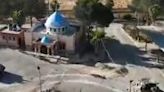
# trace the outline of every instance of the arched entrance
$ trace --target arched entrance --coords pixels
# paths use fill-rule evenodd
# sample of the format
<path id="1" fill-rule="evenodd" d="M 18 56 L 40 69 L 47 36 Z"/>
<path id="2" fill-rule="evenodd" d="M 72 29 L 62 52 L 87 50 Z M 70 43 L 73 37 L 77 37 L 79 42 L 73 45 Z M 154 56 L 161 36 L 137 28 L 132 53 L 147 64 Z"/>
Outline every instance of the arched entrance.
<path id="1" fill-rule="evenodd" d="M 41 53 L 46 54 L 47 54 L 47 49 L 48 49 L 45 45 L 41 45 L 40 50 Z"/>
<path id="2" fill-rule="evenodd" d="M 66 44 L 64 42 L 60 41 L 56 42 L 54 46 L 55 50 L 61 51 L 59 50 L 65 50 L 66 48 Z"/>

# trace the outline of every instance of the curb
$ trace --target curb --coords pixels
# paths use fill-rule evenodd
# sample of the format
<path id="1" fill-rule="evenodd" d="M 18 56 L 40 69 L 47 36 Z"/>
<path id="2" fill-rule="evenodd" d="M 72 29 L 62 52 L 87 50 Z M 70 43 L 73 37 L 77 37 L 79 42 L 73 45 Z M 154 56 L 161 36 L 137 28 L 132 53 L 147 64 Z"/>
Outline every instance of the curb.
<path id="1" fill-rule="evenodd" d="M 164 77 L 164 73 L 160 70 L 157 71 L 161 74 L 162 77 Z"/>
<path id="2" fill-rule="evenodd" d="M 138 47 L 138 43 L 126 32 L 125 31 L 121 26 L 121 31 L 133 42 L 136 47 Z"/>

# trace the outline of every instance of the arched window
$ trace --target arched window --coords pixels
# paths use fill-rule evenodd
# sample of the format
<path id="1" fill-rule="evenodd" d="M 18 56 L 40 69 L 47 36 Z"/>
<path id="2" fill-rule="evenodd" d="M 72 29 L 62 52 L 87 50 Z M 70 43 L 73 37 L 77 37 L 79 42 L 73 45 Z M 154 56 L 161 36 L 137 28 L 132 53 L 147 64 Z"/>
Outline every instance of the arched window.
<path id="1" fill-rule="evenodd" d="M 55 29 L 54 27 L 53 32 L 56 32 L 56 28 Z"/>
<path id="2" fill-rule="evenodd" d="M 65 30 L 64 26 L 62 29 L 62 32 L 66 31 Z"/>
<path id="3" fill-rule="evenodd" d="M 56 32 L 56 28 L 50 28 L 51 33 L 52 32 Z"/>
<path id="4" fill-rule="evenodd" d="M 50 29 L 51 33 L 53 30 L 51 27 Z"/>

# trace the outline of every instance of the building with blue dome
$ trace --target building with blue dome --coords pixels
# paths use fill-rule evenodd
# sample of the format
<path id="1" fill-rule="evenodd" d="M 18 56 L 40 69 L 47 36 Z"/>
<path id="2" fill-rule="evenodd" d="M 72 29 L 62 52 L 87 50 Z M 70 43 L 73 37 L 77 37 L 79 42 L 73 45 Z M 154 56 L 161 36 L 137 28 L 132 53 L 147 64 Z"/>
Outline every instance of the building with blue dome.
<path id="1" fill-rule="evenodd" d="M 67 20 L 65 18 L 63 14 L 62 14 L 58 11 L 55 12 L 51 15 L 50 15 L 46 21 L 45 25 L 47 29 L 48 28 L 60 28 L 58 29 L 63 28 L 69 26 L 69 24 Z"/>
<path id="2" fill-rule="evenodd" d="M 46 17 L 46 21 L 42 21 L 36 24 L 33 27 L 30 32 L 26 32 L 25 39 L 26 45 L 31 46 L 35 52 L 43 53 L 47 54 L 51 54 L 52 55 L 59 51 L 76 52 L 77 46 L 78 48 L 77 44 L 79 43 L 79 36 L 82 30 L 81 29 L 80 23 L 75 21 L 71 21 L 64 17 L 64 15 L 58 10 L 53 13 L 47 18 Z M 30 37 L 32 38 L 29 38 Z"/>

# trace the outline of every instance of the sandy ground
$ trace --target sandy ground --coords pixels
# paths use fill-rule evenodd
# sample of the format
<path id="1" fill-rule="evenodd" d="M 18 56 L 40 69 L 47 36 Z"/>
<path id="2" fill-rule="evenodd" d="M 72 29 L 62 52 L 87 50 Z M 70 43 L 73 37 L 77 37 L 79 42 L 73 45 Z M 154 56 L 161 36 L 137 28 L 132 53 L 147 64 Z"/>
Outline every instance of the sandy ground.
<path id="1" fill-rule="evenodd" d="M 134 42 L 129 38 L 127 36 L 123 31 L 120 31 L 120 25 L 118 24 L 113 24 L 111 28 L 106 28 L 107 36 L 109 36 L 110 37 L 114 35 L 114 41 L 112 41 L 108 47 L 108 49 L 116 65 L 120 66 L 124 66 L 124 67 L 129 70 L 127 74 L 119 74 L 114 71 L 116 70 L 111 70 L 109 71 L 97 69 L 96 68 L 84 65 L 62 64 L 51 64 L 47 62 L 42 61 L 37 58 L 17 50 L 5 48 L 1 48 L 0 51 L 0 64 L 2 64 L 6 67 L 6 71 L 4 76 L 0 81 L 0 92 L 39 92 L 40 85 L 39 76 L 39 71 L 37 70 L 37 66 L 40 66 L 42 90 L 44 90 L 48 89 L 52 87 L 57 87 L 64 92 L 113 92 L 126 92 L 129 88 L 129 81 L 133 79 L 135 83 L 144 78 L 148 78 L 152 81 L 157 82 L 159 83 L 159 87 L 164 90 L 164 74 L 161 69 L 154 67 L 150 66 L 144 63 L 153 62 L 150 58 L 151 57 L 145 58 L 145 56 L 149 56 L 136 47 Z M 98 77 L 94 77 L 89 74 L 100 74 L 106 77 L 107 77 L 107 79 L 103 79 Z M 107 61 L 106 65 L 107 64 L 111 65 L 111 63 Z M 59 83 L 61 84 L 56 85 L 54 84 Z M 116 69 L 120 68 L 121 67 L 117 67 Z M 136 90 L 135 87 L 132 89 Z"/>
<path id="2" fill-rule="evenodd" d="M 30 92 L 29 90 L 35 89 L 39 89 L 39 71 L 37 70 L 37 66 L 40 66 L 41 70 L 41 80 L 44 82 L 43 85 L 49 85 L 49 83 L 57 81 L 64 80 L 68 81 L 68 83 L 72 81 L 73 82 L 74 81 L 76 82 L 72 84 L 72 86 L 78 83 L 79 80 L 79 88 L 81 84 L 82 83 L 82 85 L 92 82 L 91 83 L 95 81 L 96 82 L 100 80 L 99 78 L 95 78 L 92 76 L 89 75 L 92 74 L 98 74 L 103 76 L 107 76 L 109 78 L 113 76 L 118 76 L 118 74 L 114 73 L 114 69 L 113 71 L 102 71 L 102 70 L 87 66 L 83 65 L 69 65 L 59 64 L 61 65 L 51 64 L 46 62 L 38 59 L 30 55 L 25 54 L 18 50 L 15 50 L 6 48 L 2 48 L 1 50 L 0 48 L 0 63 L 4 65 L 6 68 L 4 76 L 0 81 L 0 92 L 22 92 L 22 90 L 27 90 L 23 92 Z M 89 80 L 87 81 L 89 82 L 85 83 L 81 82 L 85 79 Z M 65 84 L 62 85 L 67 85 L 67 83 Z M 47 87 L 43 87 L 44 89 Z M 99 85 L 101 84 L 99 83 L 98 83 Z M 93 88 L 95 87 L 94 85 Z M 92 89 L 87 89 L 90 90 Z M 108 91 L 103 91 L 106 92 Z"/>
<path id="3" fill-rule="evenodd" d="M 59 64 L 61 65 L 50 64 L 40 60 L 32 56 L 27 55 L 17 50 L 7 49 L 0 49 L 0 63 L 6 66 L 6 71 L 5 76 L 1 79 L 0 84 L 0 92 L 22 92 L 22 90 L 24 90 L 23 92 L 38 92 L 40 86 L 39 85 L 39 76 L 38 71 L 36 68 L 38 64 L 41 68 L 41 69 L 42 91 L 50 88 L 55 85 L 55 83 L 61 82 L 61 84 L 57 86 L 59 90 L 60 89 L 64 91 L 62 92 L 81 92 L 78 90 L 83 90 L 83 92 L 100 92 L 100 90 L 103 92 L 115 91 L 118 92 L 124 92 L 128 89 L 129 85 L 129 80 L 133 79 L 133 80 L 137 81 L 143 78 L 149 78 L 156 82 L 159 82 L 161 88 L 164 87 L 164 79 L 162 75 L 158 72 L 157 73 L 158 69 L 141 67 L 141 66 L 130 65 L 130 64 L 125 66 L 128 70 L 128 74 L 126 75 L 119 75 L 114 72 L 114 70 L 108 71 L 103 71 L 99 69 L 95 69 L 95 68 L 83 65 L 67 65 Z M 108 79 L 95 78 L 97 77 L 90 76 L 90 74 L 99 74 L 106 75 Z"/>

